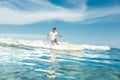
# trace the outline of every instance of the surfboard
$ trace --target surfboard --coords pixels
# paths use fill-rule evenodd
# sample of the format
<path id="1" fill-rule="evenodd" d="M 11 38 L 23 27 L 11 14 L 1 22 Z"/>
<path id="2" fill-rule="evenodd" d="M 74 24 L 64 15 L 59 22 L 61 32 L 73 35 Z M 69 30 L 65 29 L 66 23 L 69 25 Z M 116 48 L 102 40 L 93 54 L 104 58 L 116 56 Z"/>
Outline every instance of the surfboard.
<path id="1" fill-rule="evenodd" d="M 63 49 L 68 50 L 83 50 L 84 48 L 84 46 L 75 44 L 62 44 L 61 47 L 62 45 Z"/>
<path id="2" fill-rule="evenodd" d="M 87 45 L 83 45 L 75 44 L 71 44 L 67 43 L 69 44 L 64 44 L 56 45 L 52 46 L 54 45 L 45 45 L 41 47 L 49 49 L 62 50 L 73 50 L 75 51 L 78 50 L 76 51 L 81 50 L 86 50 L 84 49 L 93 50 L 110 50 L 109 46 L 101 46 Z"/>
<path id="3" fill-rule="evenodd" d="M 48 45 L 42 47 L 44 48 L 54 49 L 57 50 L 84 50 L 85 49 L 84 46 L 75 44 L 59 44 L 61 45 L 56 45 L 52 46 L 54 45 Z"/>

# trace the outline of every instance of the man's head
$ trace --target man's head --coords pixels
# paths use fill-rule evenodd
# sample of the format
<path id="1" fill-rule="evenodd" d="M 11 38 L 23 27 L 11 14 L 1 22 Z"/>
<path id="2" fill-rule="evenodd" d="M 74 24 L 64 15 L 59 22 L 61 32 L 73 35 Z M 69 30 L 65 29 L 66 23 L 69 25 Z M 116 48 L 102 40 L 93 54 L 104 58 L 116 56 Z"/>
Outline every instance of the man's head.
<path id="1" fill-rule="evenodd" d="M 51 30 L 54 32 L 56 32 L 56 28 L 55 27 Z"/>

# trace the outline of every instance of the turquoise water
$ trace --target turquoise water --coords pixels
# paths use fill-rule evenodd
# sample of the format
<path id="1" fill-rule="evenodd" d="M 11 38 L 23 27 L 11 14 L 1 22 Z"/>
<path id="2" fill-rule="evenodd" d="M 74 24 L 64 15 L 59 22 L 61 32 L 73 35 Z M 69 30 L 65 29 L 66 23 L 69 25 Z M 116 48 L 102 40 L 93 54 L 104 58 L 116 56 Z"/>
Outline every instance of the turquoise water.
<path id="1" fill-rule="evenodd" d="M 92 50 L 74 51 L 53 50 L 42 48 L 38 48 L 26 46 L 22 45 L 23 46 L 17 45 L 12 45 L 0 43 L 0 80 L 120 80 L 120 49 L 114 48 L 109 49 L 111 50 Z"/>

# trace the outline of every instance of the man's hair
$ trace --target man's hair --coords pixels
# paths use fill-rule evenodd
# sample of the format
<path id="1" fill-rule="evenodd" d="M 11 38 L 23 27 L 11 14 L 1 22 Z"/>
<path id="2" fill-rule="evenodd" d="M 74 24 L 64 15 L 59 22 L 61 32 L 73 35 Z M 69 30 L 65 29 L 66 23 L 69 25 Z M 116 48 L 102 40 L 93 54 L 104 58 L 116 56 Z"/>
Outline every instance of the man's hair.
<path id="1" fill-rule="evenodd" d="M 55 26 L 52 30 L 56 30 Z"/>

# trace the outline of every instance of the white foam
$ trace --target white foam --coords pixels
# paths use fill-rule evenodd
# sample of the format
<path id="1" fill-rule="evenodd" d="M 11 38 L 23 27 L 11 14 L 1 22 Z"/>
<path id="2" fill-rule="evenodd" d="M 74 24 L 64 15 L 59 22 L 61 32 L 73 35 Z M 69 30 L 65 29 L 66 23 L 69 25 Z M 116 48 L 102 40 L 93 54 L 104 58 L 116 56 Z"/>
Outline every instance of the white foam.
<path id="1" fill-rule="evenodd" d="M 101 46 L 89 45 L 85 45 L 87 44 L 83 45 L 85 48 L 85 49 L 94 50 L 110 50 L 110 47 L 108 46 Z"/>

